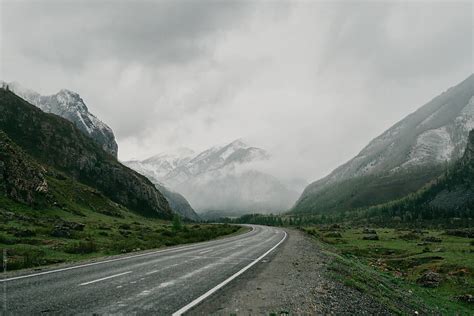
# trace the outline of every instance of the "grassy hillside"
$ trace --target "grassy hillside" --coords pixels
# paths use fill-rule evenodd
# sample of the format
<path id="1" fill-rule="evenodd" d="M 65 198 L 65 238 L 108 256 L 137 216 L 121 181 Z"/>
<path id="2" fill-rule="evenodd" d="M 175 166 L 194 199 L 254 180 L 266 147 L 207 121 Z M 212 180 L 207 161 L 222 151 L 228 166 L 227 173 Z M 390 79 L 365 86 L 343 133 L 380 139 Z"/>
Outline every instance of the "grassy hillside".
<path id="1" fill-rule="evenodd" d="M 345 228 L 339 225 L 331 226 L 308 226 L 302 229 L 317 239 L 325 250 L 334 258 L 330 268 L 334 277 L 346 284 L 370 295 L 397 314 L 405 314 L 409 311 L 417 311 L 421 314 L 464 315 L 472 315 L 474 291 L 474 261 L 473 246 L 471 230 L 419 230 L 380 228 L 379 229 Z M 376 238 L 366 238 L 371 236 Z"/>
<path id="2" fill-rule="evenodd" d="M 176 245 L 180 244 L 204 241 L 246 230 L 238 226 L 226 225 L 205 225 L 201 224 L 173 225 L 168 221 L 155 218 L 147 218 L 131 212 L 118 205 L 114 208 L 110 208 L 110 201 L 95 196 L 94 192 L 86 193 L 91 189 L 77 183 L 73 186 L 68 183 L 58 184 L 53 181 L 52 185 L 54 194 L 63 196 L 62 207 L 48 208 L 33 208 L 0 195 L 0 248 L 7 250 L 8 271 L 41 266 L 51 264 L 76 261 L 91 258 Z M 69 196 L 70 190 L 74 190 L 77 195 Z M 60 180 L 68 182 L 73 180 Z M 113 214 L 109 213 L 113 209 Z"/>

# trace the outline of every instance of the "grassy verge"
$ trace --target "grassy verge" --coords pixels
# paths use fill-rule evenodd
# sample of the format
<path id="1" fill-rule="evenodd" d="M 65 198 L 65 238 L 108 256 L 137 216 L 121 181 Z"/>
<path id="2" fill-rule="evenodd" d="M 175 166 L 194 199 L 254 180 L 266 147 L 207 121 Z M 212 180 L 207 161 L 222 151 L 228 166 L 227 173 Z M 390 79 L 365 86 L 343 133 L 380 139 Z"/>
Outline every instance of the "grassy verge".
<path id="1" fill-rule="evenodd" d="M 116 208 L 113 213 L 92 211 L 85 208 L 75 212 L 57 208 L 34 210 L 0 196 L 0 249 L 7 249 L 7 267 L 8 271 L 35 267 L 64 262 L 70 262 L 104 256 L 189 243 L 199 242 L 248 231 L 243 227 L 225 224 L 184 224 L 177 227 L 169 222 L 153 218 L 147 218 Z M 0 254 L 1 260 L 4 254 Z"/>
<path id="2" fill-rule="evenodd" d="M 370 295 L 397 314 L 432 313 L 441 314 L 472 315 L 474 310 L 472 298 L 474 294 L 474 244 L 470 238 L 452 235 L 463 235 L 462 231 L 449 232 L 438 230 L 427 230 L 419 231 L 382 228 L 376 229 L 345 229 L 337 225 L 330 227 L 315 226 L 302 228 L 304 231 L 318 239 L 322 247 L 334 260 L 329 268 L 333 277 L 344 283 Z"/>

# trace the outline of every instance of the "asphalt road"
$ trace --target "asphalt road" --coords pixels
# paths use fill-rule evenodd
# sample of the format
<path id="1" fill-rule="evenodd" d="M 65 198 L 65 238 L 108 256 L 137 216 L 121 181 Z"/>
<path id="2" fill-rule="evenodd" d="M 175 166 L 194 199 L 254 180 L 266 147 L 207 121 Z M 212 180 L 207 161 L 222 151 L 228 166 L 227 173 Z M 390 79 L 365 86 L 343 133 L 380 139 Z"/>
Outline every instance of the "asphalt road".
<path id="1" fill-rule="evenodd" d="M 140 315 L 144 314 L 163 315 L 185 312 L 190 307 L 213 293 L 254 264 L 283 241 L 286 236 L 284 231 L 277 228 L 261 226 L 252 226 L 253 230 L 248 233 L 223 239 L 140 254 L 120 257 L 86 264 L 69 266 L 54 270 L 48 270 L 0 279 L 1 307 L 0 314 L 28 315 L 33 314 L 109 314 Z"/>

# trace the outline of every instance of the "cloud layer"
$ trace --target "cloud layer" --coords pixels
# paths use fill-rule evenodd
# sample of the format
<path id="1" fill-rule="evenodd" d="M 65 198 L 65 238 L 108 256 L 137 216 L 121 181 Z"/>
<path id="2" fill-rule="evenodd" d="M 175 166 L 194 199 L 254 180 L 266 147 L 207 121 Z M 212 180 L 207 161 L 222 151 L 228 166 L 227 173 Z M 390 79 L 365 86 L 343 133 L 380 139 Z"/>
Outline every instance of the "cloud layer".
<path id="1" fill-rule="evenodd" d="M 358 152 L 368 141 L 439 93 L 473 73 L 473 2 L 335 2 L 183 1 L 24 1 L 0 0 L 0 79 L 17 82 L 44 93 L 54 93 L 62 87 L 79 92 L 93 112 L 114 128 L 119 144 L 120 159 L 141 158 L 176 147 L 187 146 L 198 150 L 243 137 L 273 153 L 274 163 L 266 168 L 283 177 L 302 177 L 313 180 L 323 175 Z"/>

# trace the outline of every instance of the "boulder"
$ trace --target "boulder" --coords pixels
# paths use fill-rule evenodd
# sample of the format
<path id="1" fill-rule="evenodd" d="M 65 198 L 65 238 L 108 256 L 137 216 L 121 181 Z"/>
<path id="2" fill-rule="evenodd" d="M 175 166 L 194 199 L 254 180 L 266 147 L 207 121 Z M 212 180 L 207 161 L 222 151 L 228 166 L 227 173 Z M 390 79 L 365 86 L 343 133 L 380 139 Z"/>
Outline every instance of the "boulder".
<path id="1" fill-rule="evenodd" d="M 375 241 L 380 239 L 379 238 L 378 235 L 374 234 L 370 235 L 367 235 L 362 238 L 364 240 L 371 240 Z"/>
<path id="2" fill-rule="evenodd" d="M 442 276 L 438 273 L 429 270 L 425 272 L 422 276 L 417 279 L 417 283 L 421 285 L 421 286 L 433 288 L 438 287 L 442 280 L 443 280 Z"/>

